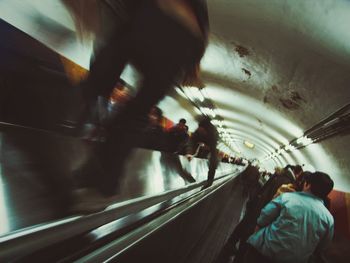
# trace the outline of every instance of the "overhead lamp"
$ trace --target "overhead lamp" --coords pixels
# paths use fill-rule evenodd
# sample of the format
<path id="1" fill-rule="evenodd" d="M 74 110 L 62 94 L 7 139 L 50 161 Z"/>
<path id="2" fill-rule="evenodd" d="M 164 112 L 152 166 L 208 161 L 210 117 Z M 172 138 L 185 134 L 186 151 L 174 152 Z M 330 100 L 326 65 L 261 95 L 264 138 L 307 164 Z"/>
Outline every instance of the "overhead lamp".
<path id="1" fill-rule="evenodd" d="M 219 128 L 223 127 L 224 123 L 222 120 L 215 119 L 213 120 L 212 121 L 213 124 L 218 126 Z"/>
<path id="2" fill-rule="evenodd" d="M 211 109 L 211 113 L 210 113 L 212 118 L 215 118 L 217 114 L 216 115 L 216 110 L 215 109 Z"/>
<path id="3" fill-rule="evenodd" d="M 224 133 L 225 131 L 226 130 L 222 127 L 218 127 L 217 129 L 219 133 Z"/>
<path id="4" fill-rule="evenodd" d="M 279 154 L 285 153 L 287 151 L 283 148 L 282 147 L 279 151 Z"/>
<path id="5" fill-rule="evenodd" d="M 211 108 L 206 107 L 202 107 L 200 108 L 203 113 L 204 114 L 208 116 L 210 116 L 214 118 L 216 115 L 213 109 Z"/>
<path id="6" fill-rule="evenodd" d="M 285 147 L 286 152 L 287 151 L 291 151 L 291 152 L 295 150 L 296 148 L 296 147 L 290 144 L 286 146 Z"/>
<path id="7" fill-rule="evenodd" d="M 252 149 L 256 146 L 254 144 L 246 140 L 245 139 L 244 144 L 245 146 L 251 149 Z"/>
<path id="8" fill-rule="evenodd" d="M 306 146 L 314 142 L 313 141 L 313 140 L 307 137 L 307 136 L 303 136 L 299 138 L 298 138 L 296 142 L 299 144 L 304 145 L 302 146 Z"/>
<path id="9" fill-rule="evenodd" d="M 202 93 L 199 89 L 195 87 L 191 87 L 190 91 L 191 91 L 193 99 L 197 99 L 198 101 L 202 102 L 206 99 L 205 98 Z"/>
<path id="10" fill-rule="evenodd" d="M 212 124 L 214 125 L 221 126 L 219 124 L 222 122 L 216 119 L 214 119 L 213 121 L 212 119 Z"/>

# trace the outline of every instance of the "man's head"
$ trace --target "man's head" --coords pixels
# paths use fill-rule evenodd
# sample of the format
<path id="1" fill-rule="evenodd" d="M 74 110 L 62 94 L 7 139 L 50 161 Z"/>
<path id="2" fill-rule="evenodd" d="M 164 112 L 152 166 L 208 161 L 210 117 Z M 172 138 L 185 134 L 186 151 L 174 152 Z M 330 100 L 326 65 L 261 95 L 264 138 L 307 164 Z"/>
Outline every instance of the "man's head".
<path id="1" fill-rule="evenodd" d="M 179 120 L 179 123 L 185 125 L 186 123 L 186 119 L 182 118 Z"/>
<path id="2" fill-rule="evenodd" d="M 177 125 L 177 127 L 181 128 L 186 130 L 187 128 L 186 124 L 186 120 L 182 118 L 183 119 L 180 119 Z"/>
<path id="3" fill-rule="evenodd" d="M 303 171 L 296 179 L 295 183 L 296 191 L 302 191 L 303 189 L 304 184 L 305 182 L 305 178 L 311 174 L 313 173 L 308 171 Z"/>
<path id="4" fill-rule="evenodd" d="M 304 179 L 305 181 L 304 187 L 304 191 L 306 190 L 305 189 L 309 191 L 313 194 L 321 198 L 321 199 L 325 199 L 330 192 L 332 191 L 334 184 L 333 180 L 332 180 L 328 174 L 321 172 L 316 172 L 305 175 Z"/>

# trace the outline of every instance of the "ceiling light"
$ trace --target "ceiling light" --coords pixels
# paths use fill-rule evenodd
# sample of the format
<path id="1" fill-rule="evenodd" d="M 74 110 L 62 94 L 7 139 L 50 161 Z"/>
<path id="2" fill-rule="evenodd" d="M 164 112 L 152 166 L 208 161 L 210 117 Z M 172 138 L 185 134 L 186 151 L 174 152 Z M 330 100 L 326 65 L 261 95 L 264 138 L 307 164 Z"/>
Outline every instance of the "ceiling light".
<path id="1" fill-rule="evenodd" d="M 254 144 L 246 140 L 245 139 L 244 144 L 245 146 L 251 149 L 252 149 L 256 146 Z"/>
<path id="2" fill-rule="evenodd" d="M 305 136 L 298 138 L 296 142 L 299 144 L 304 145 L 302 146 L 306 146 L 314 142 L 313 141 L 313 140 L 307 137 L 308 136 Z"/>
<path id="3" fill-rule="evenodd" d="M 289 144 L 289 146 L 288 144 L 285 148 L 286 151 L 293 151 L 297 148 L 294 146 Z"/>

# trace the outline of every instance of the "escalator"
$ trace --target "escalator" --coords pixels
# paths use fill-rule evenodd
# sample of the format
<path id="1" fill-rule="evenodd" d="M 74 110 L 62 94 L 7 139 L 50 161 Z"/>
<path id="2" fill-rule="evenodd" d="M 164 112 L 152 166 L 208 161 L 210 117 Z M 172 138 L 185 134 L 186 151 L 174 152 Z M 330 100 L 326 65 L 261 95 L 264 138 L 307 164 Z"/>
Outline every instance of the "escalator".
<path id="1" fill-rule="evenodd" d="M 0 255 L 1 261 L 24 262 L 29 261 L 34 262 L 69 262 L 73 261 L 90 262 L 110 261 L 115 262 L 212 262 L 220 250 L 229 232 L 238 221 L 243 202 L 241 187 L 236 177 L 239 173 L 219 177 L 210 189 L 201 190 L 202 183 L 192 184 L 186 187 L 151 196 L 137 198 L 116 204 L 99 213 L 83 216 L 73 216 L 63 219 L 16 231 L 0 237 Z"/>
<path id="2" fill-rule="evenodd" d="M 69 194 L 79 181 L 79 174 L 87 171 L 96 177 L 101 172 L 94 161 L 93 152 L 94 145 L 67 135 L 62 125 L 62 121 L 67 119 L 76 102 L 73 86 L 64 72 L 61 59 L 59 55 L 0 19 L 0 29 L 3 41 L 0 41 L 0 53 L 2 57 L 0 64 L 1 77 L 0 82 L 0 262 L 99 262 L 103 261 L 124 262 L 213 262 L 230 232 L 239 219 L 244 201 L 243 190 L 238 178 L 244 167 L 221 162 L 216 173 L 214 184 L 209 188 L 201 190 L 207 176 L 208 166 L 207 160 L 195 158 L 190 162 L 183 156 L 165 152 L 139 148 L 135 149 L 128 161 L 125 173 L 121 181 L 119 202 L 98 213 L 87 215 L 72 214 L 67 208 L 69 204 Z M 189 173 L 197 182 L 189 182 L 187 178 Z"/>
<path id="3" fill-rule="evenodd" d="M 60 212 L 65 205 L 64 195 L 70 188 L 73 167 L 90 160 L 84 156 L 88 151 L 89 145 L 80 140 L 50 131 L 4 123 L 0 123 L 0 140 L 1 196 L 4 218 L 3 225 L 8 225 L 7 230 L 3 230 L 0 237 L 0 262 L 61 262 L 82 261 L 98 262 L 106 260 L 116 262 L 138 262 L 145 259 L 149 262 L 212 262 L 222 246 L 228 234 L 239 219 L 244 201 L 243 193 L 237 177 L 244 168 L 230 164 L 220 163 L 216 175 L 216 179 L 212 187 L 202 190 L 206 177 L 208 167 L 207 160 L 195 158 L 190 163 L 185 157 L 170 153 L 141 149 L 136 149 L 128 162 L 119 201 L 102 212 L 89 215 L 78 215 Z M 196 183 L 187 183 L 180 173 L 190 173 L 196 178 Z M 66 161 L 59 159 L 64 157 Z"/>

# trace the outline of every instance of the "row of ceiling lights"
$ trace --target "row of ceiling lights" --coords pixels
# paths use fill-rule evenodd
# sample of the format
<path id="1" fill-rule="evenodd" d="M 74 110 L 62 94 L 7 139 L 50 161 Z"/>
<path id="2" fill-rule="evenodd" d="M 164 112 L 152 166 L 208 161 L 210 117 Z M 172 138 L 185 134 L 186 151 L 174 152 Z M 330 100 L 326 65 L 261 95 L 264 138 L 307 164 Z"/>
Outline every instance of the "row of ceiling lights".
<path id="1" fill-rule="evenodd" d="M 287 153 L 295 151 L 305 147 L 313 143 L 316 143 L 335 136 L 340 135 L 345 135 L 350 133 L 350 103 L 341 108 L 331 115 L 309 129 L 304 132 L 303 136 L 296 138 L 292 140 L 286 145 L 282 146 L 278 149 L 266 156 L 263 161 L 276 157 L 283 153 Z"/>

